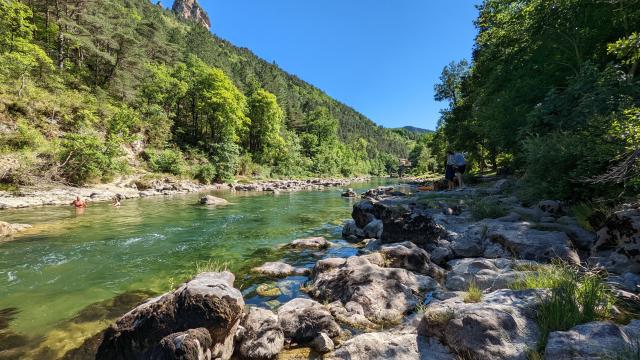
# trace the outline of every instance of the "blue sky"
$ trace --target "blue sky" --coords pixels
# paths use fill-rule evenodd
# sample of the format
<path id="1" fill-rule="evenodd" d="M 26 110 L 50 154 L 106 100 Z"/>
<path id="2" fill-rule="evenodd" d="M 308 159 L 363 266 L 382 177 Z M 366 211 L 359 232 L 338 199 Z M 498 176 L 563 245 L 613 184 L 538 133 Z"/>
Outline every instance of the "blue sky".
<path id="1" fill-rule="evenodd" d="M 433 101 L 433 88 L 443 67 L 451 61 L 470 57 L 476 31 L 472 23 L 478 13 L 474 6 L 479 0 L 325 0 L 319 1 L 297 0 L 199 0 L 200 4 L 208 13 L 212 22 L 212 32 L 238 46 L 246 47 L 269 62 L 274 61 L 282 68 L 317 86 L 333 97 L 351 106 L 377 123 L 387 127 L 410 125 L 431 129 L 436 127 L 439 111 L 445 104 Z M 169 8 L 173 0 L 161 0 Z"/>

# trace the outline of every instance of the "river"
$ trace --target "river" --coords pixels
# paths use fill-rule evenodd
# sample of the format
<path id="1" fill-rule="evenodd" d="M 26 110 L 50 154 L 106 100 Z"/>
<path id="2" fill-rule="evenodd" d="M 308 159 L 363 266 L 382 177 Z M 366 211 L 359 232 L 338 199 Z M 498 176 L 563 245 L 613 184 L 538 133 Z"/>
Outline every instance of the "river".
<path id="1" fill-rule="evenodd" d="M 280 194 L 211 192 L 230 201 L 231 205 L 215 208 L 196 205 L 200 194 L 126 200 L 120 209 L 106 203 L 92 204 L 81 214 L 69 207 L 43 207 L 0 212 L 2 221 L 33 224 L 34 228 L 14 241 L 0 243 L 0 357 L 56 358 L 97 332 L 115 318 L 146 298 L 167 291 L 194 274 L 200 265 L 213 261 L 236 273 L 236 286 L 242 289 L 246 303 L 272 307 L 299 295 L 299 288 L 307 279 L 303 277 L 290 277 L 275 284 L 282 289 L 282 295 L 270 298 L 259 297 L 255 292 L 256 285 L 270 280 L 251 275 L 249 269 L 266 261 L 284 260 L 295 265 L 311 267 L 320 256 L 346 256 L 355 253 L 355 249 L 340 239 L 341 223 L 350 217 L 353 200 L 340 197 L 341 188 L 322 191 L 305 191 Z M 338 245 L 323 254 L 309 252 L 295 253 L 279 250 L 278 245 L 287 243 L 294 239 L 308 236 L 324 236 Z M 354 189 L 361 190 L 388 183 L 386 179 L 353 185 Z"/>

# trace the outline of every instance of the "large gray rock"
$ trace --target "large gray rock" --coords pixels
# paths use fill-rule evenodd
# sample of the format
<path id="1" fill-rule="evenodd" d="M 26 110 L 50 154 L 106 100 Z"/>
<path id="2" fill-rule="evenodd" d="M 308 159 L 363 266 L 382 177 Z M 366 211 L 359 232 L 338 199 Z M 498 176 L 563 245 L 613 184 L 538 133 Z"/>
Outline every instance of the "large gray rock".
<path id="1" fill-rule="evenodd" d="M 344 239 L 351 240 L 359 240 L 365 238 L 365 234 L 363 229 L 359 228 L 356 224 L 355 220 L 347 220 L 344 224 L 342 230 L 342 235 Z"/>
<path id="2" fill-rule="evenodd" d="M 279 324 L 278 317 L 272 312 L 268 310 L 252 307 L 243 320 L 242 324 L 244 331 L 238 349 L 241 356 L 247 359 L 265 360 L 274 358 L 282 349 L 284 345 L 284 334 L 282 329 Z"/>
<path id="3" fill-rule="evenodd" d="M 227 200 L 210 195 L 204 195 L 200 200 L 200 204 L 205 205 L 220 206 L 229 204 Z"/>
<path id="4" fill-rule="evenodd" d="M 166 336 L 191 329 L 204 328 L 208 330 L 212 343 L 210 349 L 212 358 L 229 359 L 233 352 L 233 339 L 244 310 L 244 301 L 241 292 L 233 287 L 234 277 L 229 271 L 220 273 L 204 273 L 200 274 L 174 291 L 148 301 L 124 315 L 105 331 L 102 342 L 96 355 L 97 359 L 147 358 Z"/>
<path id="5" fill-rule="evenodd" d="M 383 230 L 381 238 L 384 243 L 391 243 L 409 241 L 421 246 L 425 246 L 447 236 L 446 229 L 434 221 L 433 217 L 426 212 L 414 210 L 401 210 L 391 207 L 387 207 L 379 214 L 383 224 Z"/>
<path id="6" fill-rule="evenodd" d="M 369 255 L 351 257 L 341 264 L 337 262 L 330 267 L 323 263 L 320 267 L 316 266 L 313 279 L 310 285 L 310 294 L 316 298 L 332 302 L 338 300 L 344 303 L 355 302 L 362 306 L 366 318 L 375 323 L 399 322 L 405 313 L 412 311 L 421 300 L 419 294 L 435 289 L 439 286 L 437 282 L 428 276 L 418 275 L 401 268 L 386 268 L 382 267 L 384 260 L 380 254 L 374 253 Z"/>
<path id="7" fill-rule="evenodd" d="M 553 332 L 549 335 L 547 344 L 544 355 L 546 359 L 581 359 L 585 360 L 618 359 L 625 352 L 636 354 L 640 354 L 640 320 L 634 320 L 629 325 L 625 326 L 618 325 L 610 322 L 593 322 L 576 326 L 568 331 L 561 331 Z M 636 358 L 630 356 L 629 359 Z"/>
<path id="8" fill-rule="evenodd" d="M 453 351 L 459 354 L 465 354 L 468 358 L 487 359 L 514 359 L 523 360 L 527 359 L 527 350 L 535 348 L 538 338 L 538 327 L 535 320 L 535 311 L 541 295 L 538 291 L 532 290 L 518 291 L 501 290 L 485 295 L 481 303 L 466 303 L 459 297 L 453 298 L 431 304 L 424 314 L 418 330 L 419 335 L 438 338 Z"/>
<path id="9" fill-rule="evenodd" d="M 524 277 L 526 273 L 514 270 L 514 267 L 521 265 L 533 265 L 534 263 L 530 261 L 504 259 L 467 258 L 448 261 L 448 265 L 451 270 L 447 273 L 445 286 L 448 290 L 459 291 L 467 291 L 473 281 L 481 290 L 494 290 L 507 288 L 514 283 Z"/>
<path id="10" fill-rule="evenodd" d="M 571 221 L 566 217 L 565 217 L 564 223 L 552 222 L 554 223 L 540 223 L 535 225 L 537 230 L 565 232 L 577 249 L 589 251 L 596 241 L 596 234 L 581 227 L 575 220 Z"/>
<path id="11" fill-rule="evenodd" d="M 558 258 L 573 264 L 580 264 L 580 259 L 569 238 L 564 232 L 554 231 L 543 231 L 534 228 L 533 224 L 526 222 L 506 222 L 494 220 L 484 220 L 468 227 L 466 231 L 451 238 L 451 248 L 458 257 L 483 257 L 488 258 L 513 257 L 526 260 L 545 261 L 550 261 Z"/>
<path id="12" fill-rule="evenodd" d="M 610 271 L 618 273 L 630 272 L 640 274 L 640 209 L 636 208 L 632 208 L 616 212 L 606 220 L 605 226 L 597 232 L 597 240 L 591 251 L 591 255 L 600 265 L 604 266 Z"/>
<path id="13" fill-rule="evenodd" d="M 444 346 L 435 339 L 418 336 L 414 333 L 408 332 L 387 331 L 389 332 L 383 332 L 367 333 L 359 335 L 343 343 L 341 347 L 332 353 L 325 355 L 324 360 L 358 360 L 377 359 L 400 360 L 453 360 L 457 358 Z"/>
<path id="14" fill-rule="evenodd" d="M 380 327 L 376 324 L 367 319 L 364 313 L 364 310 L 361 304 L 352 301 L 343 305 L 340 301 L 334 301 L 328 305 L 330 312 L 338 322 L 353 328 L 365 330 L 374 330 Z"/>
<path id="15" fill-rule="evenodd" d="M 252 269 L 252 271 L 258 273 L 269 276 L 276 277 L 284 277 L 292 275 L 306 275 L 310 274 L 311 270 L 306 268 L 298 268 L 282 262 L 267 262 L 260 266 Z"/>
<path id="16" fill-rule="evenodd" d="M 191 329 L 184 332 L 176 333 L 167 336 L 161 340 L 159 345 L 154 350 L 150 358 L 156 360 L 211 360 L 211 352 L 212 340 L 209 331 L 203 327 L 196 329 Z"/>
<path id="17" fill-rule="evenodd" d="M 366 199 L 357 203 L 353 206 L 352 217 L 355 221 L 355 225 L 360 228 L 364 228 L 370 222 L 376 219 L 374 207 L 373 205 L 374 203 L 372 200 Z"/>
<path id="18" fill-rule="evenodd" d="M 372 221 L 363 228 L 364 237 L 367 238 L 380 238 L 383 232 L 383 224 L 381 220 L 376 219 Z"/>
<path id="19" fill-rule="evenodd" d="M 310 344 L 310 347 L 316 351 L 323 354 L 334 350 L 334 343 L 330 337 L 325 333 L 321 332 L 314 338 Z"/>
<path id="20" fill-rule="evenodd" d="M 563 210 L 562 204 L 558 201 L 554 200 L 541 200 L 537 205 L 537 209 L 538 209 L 546 215 L 553 216 L 558 216 L 562 214 Z"/>
<path id="21" fill-rule="evenodd" d="M 427 275 L 437 280 L 440 280 L 444 278 L 444 269 L 432 262 L 428 253 L 411 242 L 404 242 L 402 243 L 384 246 L 380 250 L 380 252 L 386 261 L 385 263 L 386 267 L 403 268 L 415 272 Z"/>
<path id="22" fill-rule="evenodd" d="M 339 335 L 341 330 L 339 326 L 331 314 L 322 304 L 310 299 L 296 298 L 282 305 L 278 310 L 278 315 L 279 323 L 287 340 L 302 344 L 311 342 L 322 332 L 326 333 L 329 337 L 335 337 Z"/>

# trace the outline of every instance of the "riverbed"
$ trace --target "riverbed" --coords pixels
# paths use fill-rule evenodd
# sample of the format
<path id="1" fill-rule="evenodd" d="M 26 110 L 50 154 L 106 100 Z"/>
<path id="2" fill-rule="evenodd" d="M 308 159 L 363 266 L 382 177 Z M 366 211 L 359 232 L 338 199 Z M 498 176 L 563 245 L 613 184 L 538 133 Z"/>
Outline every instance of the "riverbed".
<path id="1" fill-rule="evenodd" d="M 342 222 L 349 218 L 354 199 L 340 198 L 341 188 L 322 191 L 306 191 L 278 194 L 215 192 L 210 193 L 227 199 L 231 204 L 224 207 L 204 207 L 196 204 L 200 194 L 126 200 L 119 209 L 105 203 L 92 205 L 80 213 L 69 207 L 44 207 L 0 212 L 2 221 L 33 224 L 33 228 L 13 241 L 0 243 L 0 353 L 18 347 L 36 349 L 28 357 L 39 358 L 57 358 L 86 338 L 94 334 L 115 318 L 146 298 L 169 290 L 188 278 L 207 263 L 227 268 L 236 274 L 236 284 L 243 292 L 248 303 L 272 308 L 296 294 L 306 279 L 302 277 L 288 278 L 286 284 L 277 284 L 283 293 L 276 297 L 266 298 L 255 295 L 255 286 L 265 280 L 250 274 L 250 269 L 266 261 L 284 260 L 298 266 L 311 266 L 320 255 L 311 252 L 293 253 L 279 249 L 279 245 L 307 236 L 323 236 L 337 243 L 328 254 L 347 256 L 356 250 L 340 239 Z M 350 185 L 358 191 L 388 183 L 388 179 Z"/>

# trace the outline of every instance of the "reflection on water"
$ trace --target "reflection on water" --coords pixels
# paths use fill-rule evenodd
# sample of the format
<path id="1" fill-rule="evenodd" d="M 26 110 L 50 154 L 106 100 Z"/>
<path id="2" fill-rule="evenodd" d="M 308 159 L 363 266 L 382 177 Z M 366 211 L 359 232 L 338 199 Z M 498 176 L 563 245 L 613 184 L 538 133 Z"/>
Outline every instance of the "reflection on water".
<path id="1" fill-rule="evenodd" d="M 228 263 L 237 277 L 236 282 L 250 304 L 273 306 L 292 297 L 303 296 L 298 290 L 307 278 L 299 277 L 278 280 L 275 284 L 283 295 L 265 299 L 254 292 L 257 285 L 274 281 L 253 276 L 248 270 L 266 261 L 283 260 L 297 266 L 312 266 L 322 254 L 306 251 L 299 253 L 284 251 L 277 246 L 299 237 L 322 236 L 335 240 L 340 237 L 340 223 L 349 217 L 353 200 L 340 198 L 340 188 L 331 191 L 270 194 L 257 194 L 221 192 L 215 195 L 228 199 L 232 204 L 225 207 L 204 207 L 196 205 L 199 195 L 148 198 L 124 201 L 121 208 L 114 208 L 109 204 L 91 204 L 82 215 L 70 207 L 47 207 L 0 212 L 3 221 L 34 224 L 32 230 L 13 241 L 0 244 L 0 310 L 0 343 L 0 358 L 16 358 L 16 348 L 22 345 L 20 358 L 58 358 L 104 328 L 108 323 L 147 297 L 166 291 L 193 275 L 196 262 L 211 260 Z M 356 251 L 339 240 L 340 245 L 330 250 L 330 255 L 349 255 Z M 378 184 L 369 183 L 352 186 L 358 189 L 365 189 Z"/>

